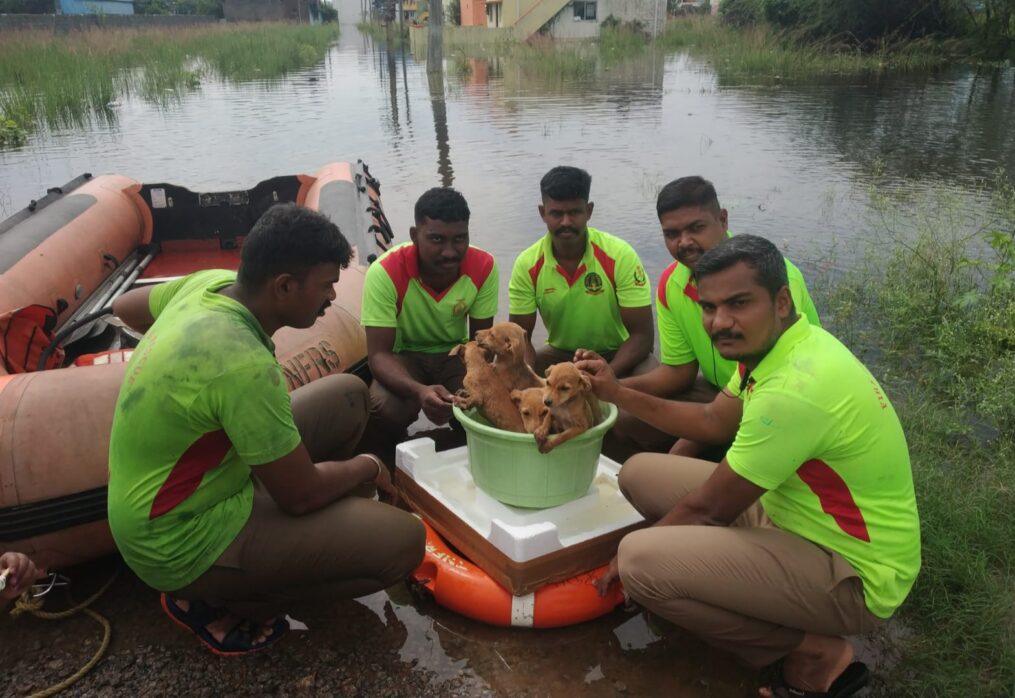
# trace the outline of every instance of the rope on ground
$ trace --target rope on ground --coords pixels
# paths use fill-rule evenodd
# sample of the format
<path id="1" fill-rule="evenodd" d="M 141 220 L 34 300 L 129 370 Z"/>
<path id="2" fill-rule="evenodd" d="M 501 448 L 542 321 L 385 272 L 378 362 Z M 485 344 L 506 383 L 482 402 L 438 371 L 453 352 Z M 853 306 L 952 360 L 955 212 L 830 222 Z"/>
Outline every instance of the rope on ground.
<path id="1" fill-rule="evenodd" d="M 48 698 L 68 688 L 79 680 L 98 664 L 109 647 L 111 636 L 111 625 L 107 619 L 89 607 L 107 591 L 120 574 L 121 568 L 118 568 L 99 590 L 83 602 L 63 611 L 49 612 L 41 610 L 44 602 L 44 597 L 32 598 L 29 590 L 22 594 L 11 611 L 11 616 L 16 617 L 25 612 L 43 620 L 61 620 L 80 613 L 88 615 L 103 627 L 103 637 L 97 650 L 88 662 L 72 675 L 53 686 L 32 694 L 29 698 Z"/>

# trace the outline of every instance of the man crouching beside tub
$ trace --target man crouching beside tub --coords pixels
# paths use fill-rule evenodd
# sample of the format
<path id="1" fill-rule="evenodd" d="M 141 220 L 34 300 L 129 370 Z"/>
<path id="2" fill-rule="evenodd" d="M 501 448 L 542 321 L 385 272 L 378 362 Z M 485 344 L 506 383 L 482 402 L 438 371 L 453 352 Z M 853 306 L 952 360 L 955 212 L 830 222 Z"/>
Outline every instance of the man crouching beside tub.
<path id="1" fill-rule="evenodd" d="M 281 327 L 309 328 L 335 298 L 334 286 L 350 260 L 351 248 L 336 226 L 322 214 L 285 203 L 267 210 L 245 239 L 238 271 L 206 270 L 169 283 L 123 294 L 112 310 L 131 327 L 146 332 L 131 359 L 116 406 L 110 442 L 109 524 L 123 559 L 145 583 L 163 592 L 161 605 L 173 621 L 194 633 L 209 650 L 223 656 L 243 655 L 275 644 L 289 628 L 283 614 L 296 602 L 350 598 L 376 592 L 402 579 L 423 560 L 425 533 L 420 521 L 407 512 L 351 493 L 370 481 L 383 491 L 392 489 L 388 472 L 374 455 L 353 455 L 365 427 L 369 406 L 367 385 L 352 375 L 332 375 L 288 393 L 270 336 Z M 351 535 L 367 529 L 371 536 Z"/>

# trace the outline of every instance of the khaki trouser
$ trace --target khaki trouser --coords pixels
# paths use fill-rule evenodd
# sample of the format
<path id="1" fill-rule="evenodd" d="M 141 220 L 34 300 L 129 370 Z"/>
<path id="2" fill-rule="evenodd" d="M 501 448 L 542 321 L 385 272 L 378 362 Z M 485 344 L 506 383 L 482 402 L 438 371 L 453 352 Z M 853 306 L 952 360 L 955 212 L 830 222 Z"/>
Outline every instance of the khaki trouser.
<path id="1" fill-rule="evenodd" d="M 535 364 L 534 369 L 538 376 L 545 376 L 546 369 L 553 364 L 573 361 L 575 352 L 559 349 L 547 344 L 536 350 Z M 625 377 L 629 375 L 640 375 L 650 371 L 660 364 L 654 355 L 650 353 L 640 362 L 634 368 L 630 373 L 617 377 Z M 616 351 L 598 352 L 607 362 L 612 361 L 616 354 Z"/>
<path id="2" fill-rule="evenodd" d="M 386 588 L 407 576 L 423 559 L 426 532 L 418 519 L 409 513 L 374 500 L 350 495 L 303 517 L 284 514 L 256 478 L 254 500 L 250 519 L 215 564 L 194 582 L 175 592 L 173 596 L 225 605 L 233 614 L 259 622 L 279 616 L 297 603 L 318 600 L 329 601 L 358 597 Z M 347 374 L 324 377 L 292 392 L 292 415 L 313 461 L 350 458 L 367 422 L 368 391 L 365 383 L 353 376 Z"/>
<path id="3" fill-rule="evenodd" d="M 424 385 L 442 385 L 453 394 L 461 389 L 466 371 L 463 360 L 458 356 L 450 356 L 444 353 L 401 352 L 395 355 L 413 378 Z M 419 401 L 414 398 L 397 395 L 386 387 L 375 377 L 370 387 L 370 410 L 373 422 L 377 422 L 377 430 L 372 426 L 370 431 L 385 430 L 393 430 L 400 435 L 418 418 L 421 407 Z"/>
<path id="4" fill-rule="evenodd" d="M 758 502 L 753 504 L 730 526 L 671 526 L 646 528 L 627 535 L 620 543 L 618 554 L 620 576 L 626 592 L 643 606 L 716 647 L 729 652 L 746 665 L 759 669 L 787 655 L 801 643 L 805 633 L 839 636 L 867 633 L 883 622 L 866 608 L 861 578 L 844 558 L 792 533 L 776 528 Z M 716 466 L 710 462 L 659 454 L 638 454 L 626 462 L 619 476 L 619 487 L 637 510 L 650 520 L 656 520 L 670 510 L 676 502 L 707 479 Z"/>

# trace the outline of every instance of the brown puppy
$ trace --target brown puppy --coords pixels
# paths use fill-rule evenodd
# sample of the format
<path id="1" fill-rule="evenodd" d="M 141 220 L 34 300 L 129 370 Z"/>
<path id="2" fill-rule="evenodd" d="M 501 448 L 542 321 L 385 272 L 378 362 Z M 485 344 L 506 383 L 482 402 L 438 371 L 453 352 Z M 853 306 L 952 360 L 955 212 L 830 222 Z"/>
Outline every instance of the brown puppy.
<path id="1" fill-rule="evenodd" d="M 462 409 L 478 408 L 481 414 L 495 427 L 514 432 L 524 432 L 525 430 L 519 411 L 512 401 L 507 387 L 494 372 L 493 367 L 486 359 L 485 350 L 474 341 L 454 347 L 448 354 L 461 356 L 465 363 L 467 372 L 463 382 L 463 389 L 455 395 L 455 403 Z"/>
<path id="2" fill-rule="evenodd" d="M 509 388 L 522 390 L 534 387 L 544 387 L 545 381 L 536 374 L 524 359 L 527 346 L 526 331 L 514 322 L 501 322 L 495 324 L 489 329 L 476 332 L 476 340 L 479 345 L 493 354 L 496 358 L 494 365 L 495 372 Z"/>
<path id="3" fill-rule="evenodd" d="M 547 453 L 557 446 L 581 434 L 601 421 L 601 416 L 598 401 L 593 394 L 589 377 L 577 369 L 573 363 L 563 362 L 549 367 L 546 372 L 547 380 L 543 393 L 544 403 L 549 409 L 550 420 L 544 420 L 543 426 L 534 434 L 542 453 Z M 550 431 L 559 432 L 550 437 Z"/>
<path id="4" fill-rule="evenodd" d="M 544 402 L 543 389 L 539 387 L 535 387 L 522 390 L 512 390 L 511 395 L 512 400 L 519 410 L 526 432 L 534 434 L 542 428 L 544 423 L 549 417 L 549 409 Z M 552 429 L 552 425 L 546 428 Z"/>

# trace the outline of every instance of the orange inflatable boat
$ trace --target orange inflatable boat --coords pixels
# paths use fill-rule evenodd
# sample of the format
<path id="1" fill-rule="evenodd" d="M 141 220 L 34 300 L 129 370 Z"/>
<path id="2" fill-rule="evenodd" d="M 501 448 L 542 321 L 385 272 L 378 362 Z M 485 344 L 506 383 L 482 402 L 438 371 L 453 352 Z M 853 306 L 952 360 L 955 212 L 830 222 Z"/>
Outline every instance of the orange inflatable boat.
<path id="1" fill-rule="evenodd" d="M 243 237 L 265 210 L 277 202 L 294 202 L 323 212 L 336 222 L 355 249 L 356 257 L 336 287 L 337 299 L 313 327 L 303 330 L 284 328 L 273 337 L 290 389 L 335 372 L 366 370 L 366 343 L 359 319 L 365 265 L 389 246 L 393 235 L 381 208 L 378 183 L 363 163 L 332 163 L 313 175 L 278 176 L 245 190 L 200 194 L 172 184 L 141 184 L 123 175 L 79 176 L 0 224 L 0 549 L 29 552 L 42 566 L 62 568 L 115 550 L 105 519 L 108 445 L 114 405 L 129 353 L 140 338 L 108 313 L 113 300 L 130 289 L 169 280 L 205 268 L 237 268 Z"/>

